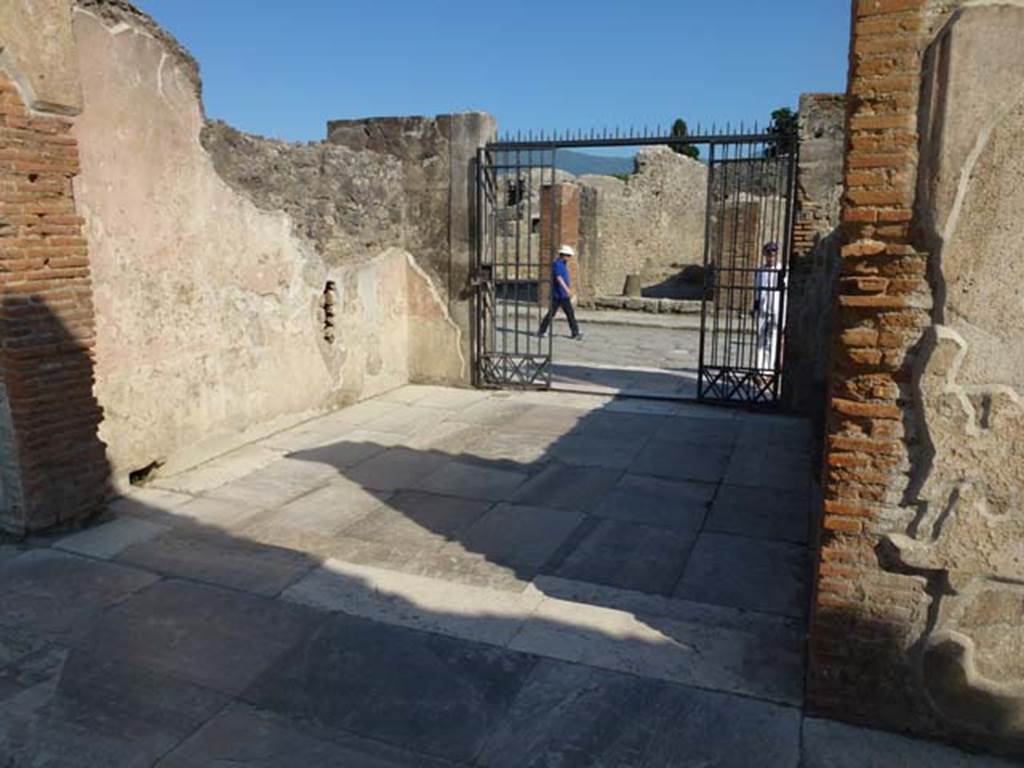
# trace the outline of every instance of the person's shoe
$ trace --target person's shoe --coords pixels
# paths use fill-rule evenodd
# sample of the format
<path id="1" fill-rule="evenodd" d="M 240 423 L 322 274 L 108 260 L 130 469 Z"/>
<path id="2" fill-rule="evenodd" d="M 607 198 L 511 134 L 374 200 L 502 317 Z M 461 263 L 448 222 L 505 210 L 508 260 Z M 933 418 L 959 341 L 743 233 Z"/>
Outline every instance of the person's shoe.
<path id="1" fill-rule="evenodd" d="M 578 333 L 570 337 L 572 340 L 581 341 L 583 340 L 583 335 L 582 333 Z"/>
<path id="2" fill-rule="evenodd" d="M 542 331 L 538 331 L 536 334 L 537 337 L 542 339 L 543 338 L 544 338 L 546 334 Z"/>

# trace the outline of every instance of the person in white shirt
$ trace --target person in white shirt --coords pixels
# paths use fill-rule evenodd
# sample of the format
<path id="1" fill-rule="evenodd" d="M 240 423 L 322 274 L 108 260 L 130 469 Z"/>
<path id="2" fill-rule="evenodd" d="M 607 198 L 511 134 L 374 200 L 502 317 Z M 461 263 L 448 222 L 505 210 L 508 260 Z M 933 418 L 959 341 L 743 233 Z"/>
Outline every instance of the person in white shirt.
<path id="1" fill-rule="evenodd" d="M 778 261 L 778 245 L 774 242 L 767 242 L 762 249 L 764 264 L 755 273 L 753 317 L 755 322 L 756 340 L 755 348 L 757 368 L 763 371 L 770 372 L 775 370 L 780 322 L 780 314 L 783 283 Z"/>

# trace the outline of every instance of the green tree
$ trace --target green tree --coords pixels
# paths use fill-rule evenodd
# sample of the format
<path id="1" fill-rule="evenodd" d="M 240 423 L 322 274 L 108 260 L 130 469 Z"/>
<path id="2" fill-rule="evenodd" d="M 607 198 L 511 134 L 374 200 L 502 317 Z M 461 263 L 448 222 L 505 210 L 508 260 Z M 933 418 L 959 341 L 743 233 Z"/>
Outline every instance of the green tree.
<path id="1" fill-rule="evenodd" d="M 771 122 L 768 128 L 768 133 L 778 135 L 779 139 L 765 150 L 765 156 L 774 157 L 791 155 L 796 151 L 799 119 L 799 114 L 788 107 L 783 107 L 772 111 L 771 116 Z"/>
<path id="2" fill-rule="evenodd" d="M 700 152 L 698 147 L 692 144 L 681 142 L 674 142 L 669 144 L 670 148 L 677 153 L 695 159 L 699 159 Z M 688 136 L 688 127 L 685 120 L 678 118 L 674 122 L 671 128 L 671 135 L 673 138 L 677 137 L 684 138 Z"/>

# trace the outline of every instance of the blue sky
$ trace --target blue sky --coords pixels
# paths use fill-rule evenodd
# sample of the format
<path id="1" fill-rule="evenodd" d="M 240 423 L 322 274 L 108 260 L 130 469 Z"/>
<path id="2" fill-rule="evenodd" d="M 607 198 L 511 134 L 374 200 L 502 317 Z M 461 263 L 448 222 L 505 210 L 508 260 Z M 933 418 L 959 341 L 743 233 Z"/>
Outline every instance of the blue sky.
<path id="1" fill-rule="evenodd" d="M 243 130 L 290 140 L 320 140 L 328 119 L 484 110 L 497 116 L 501 129 L 568 129 L 668 123 L 680 115 L 689 122 L 763 120 L 778 106 L 795 106 L 800 92 L 845 90 L 850 6 L 848 0 L 640 0 L 630 3 L 605 0 L 512 0 L 508 2 L 295 0 L 285 3 L 262 0 L 135 0 L 197 57 L 202 69 L 207 113 Z"/>

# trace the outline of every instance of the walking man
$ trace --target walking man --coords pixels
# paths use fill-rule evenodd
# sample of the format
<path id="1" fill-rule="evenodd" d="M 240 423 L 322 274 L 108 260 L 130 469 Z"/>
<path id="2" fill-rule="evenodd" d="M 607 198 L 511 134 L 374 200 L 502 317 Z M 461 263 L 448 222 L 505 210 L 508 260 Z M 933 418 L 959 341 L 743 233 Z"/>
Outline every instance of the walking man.
<path id="1" fill-rule="evenodd" d="M 778 245 L 774 242 L 767 242 L 763 248 L 763 266 L 756 270 L 753 315 L 755 319 L 757 366 L 760 370 L 774 371 L 776 362 L 782 289 L 782 279 L 778 264 Z"/>
<path id="2" fill-rule="evenodd" d="M 571 280 L 567 260 L 575 256 L 575 251 L 571 246 L 563 244 L 559 249 L 557 257 L 552 266 L 552 283 L 551 306 L 541 323 L 538 336 L 543 337 L 546 333 L 549 325 L 558 309 L 562 309 L 569 323 L 573 340 L 582 340 L 582 337 L 575 316 L 572 300 Z"/>

